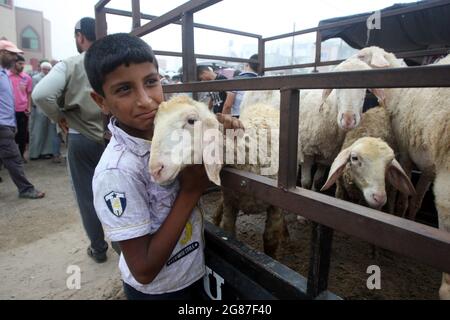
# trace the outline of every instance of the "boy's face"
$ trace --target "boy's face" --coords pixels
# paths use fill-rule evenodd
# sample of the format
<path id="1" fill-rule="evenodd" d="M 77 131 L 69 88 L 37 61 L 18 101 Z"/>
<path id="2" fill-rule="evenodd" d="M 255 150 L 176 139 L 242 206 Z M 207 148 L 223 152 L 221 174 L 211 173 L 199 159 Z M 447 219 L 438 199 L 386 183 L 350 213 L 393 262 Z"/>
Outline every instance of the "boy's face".
<path id="1" fill-rule="evenodd" d="M 152 62 L 144 62 L 146 63 L 132 64 L 128 66 L 122 65 L 106 76 L 105 81 L 103 85 L 104 97 L 94 92 L 92 93 L 92 97 L 97 103 L 105 114 L 110 113 L 118 119 L 122 129 L 131 135 L 147 139 L 151 138 L 153 130 L 153 122 L 157 111 L 160 104 L 163 100 L 163 92 L 158 71 Z"/>

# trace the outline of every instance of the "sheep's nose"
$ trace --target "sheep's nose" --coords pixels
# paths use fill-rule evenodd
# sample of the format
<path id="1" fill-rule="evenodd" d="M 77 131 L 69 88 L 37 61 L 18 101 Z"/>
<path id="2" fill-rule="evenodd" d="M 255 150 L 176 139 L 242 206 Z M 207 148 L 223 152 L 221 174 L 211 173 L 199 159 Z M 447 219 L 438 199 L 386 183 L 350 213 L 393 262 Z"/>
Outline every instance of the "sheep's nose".
<path id="1" fill-rule="evenodd" d="M 357 123 L 356 114 L 352 112 L 346 112 L 342 114 L 341 119 L 341 128 L 349 130 L 355 128 Z"/>
<path id="2" fill-rule="evenodd" d="M 386 203 L 387 199 L 387 196 L 385 192 L 375 192 L 373 193 L 372 194 L 372 198 L 378 205 L 382 206 Z"/>
<path id="3" fill-rule="evenodd" d="M 160 177 L 162 172 L 164 168 L 164 165 L 161 163 L 156 164 L 158 165 L 152 166 L 151 170 L 151 174 L 154 178 L 158 178 Z"/>

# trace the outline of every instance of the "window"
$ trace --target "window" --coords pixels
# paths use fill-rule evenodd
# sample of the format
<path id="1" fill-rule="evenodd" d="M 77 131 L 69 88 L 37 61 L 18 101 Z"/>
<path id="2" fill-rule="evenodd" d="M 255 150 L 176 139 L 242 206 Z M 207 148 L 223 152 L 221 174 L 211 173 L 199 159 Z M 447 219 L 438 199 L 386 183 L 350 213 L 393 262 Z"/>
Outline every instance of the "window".
<path id="1" fill-rule="evenodd" d="M 0 0 L 0 5 L 8 7 L 10 7 L 11 9 L 12 5 L 12 0 Z"/>
<path id="2" fill-rule="evenodd" d="M 39 37 L 32 27 L 28 27 L 26 28 L 25 28 L 21 35 L 21 39 L 22 49 L 39 50 L 40 48 Z"/>

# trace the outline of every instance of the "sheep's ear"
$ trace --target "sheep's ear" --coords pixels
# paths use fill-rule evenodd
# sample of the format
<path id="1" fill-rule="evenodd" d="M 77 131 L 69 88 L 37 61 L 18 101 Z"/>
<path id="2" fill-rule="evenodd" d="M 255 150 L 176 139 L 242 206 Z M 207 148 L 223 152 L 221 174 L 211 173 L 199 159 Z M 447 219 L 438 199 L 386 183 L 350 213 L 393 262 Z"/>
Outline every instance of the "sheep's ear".
<path id="1" fill-rule="evenodd" d="M 379 68 L 386 68 L 390 66 L 390 64 L 387 59 L 386 59 L 382 53 L 374 53 L 373 52 L 372 57 L 370 64 L 372 67 Z"/>
<path id="2" fill-rule="evenodd" d="M 222 165 L 205 165 L 205 169 L 208 177 L 210 181 L 219 186 L 221 185 L 220 172 L 222 168 Z"/>
<path id="3" fill-rule="evenodd" d="M 386 96 L 385 93 L 384 89 L 378 88 L 374 88 L 376 89 L 369 89 L 369 91 L 373 93 L 377 98 L 379 103 L 383 106 L 385 105 Z"/>
<path id="4" fill-rule="evenodd" d="M 223 166 L 221 163 L 217 163 L 213 160 L 217 160 L 215 159 L 205 159 L 205 154 L 203 154 L 203 161 L 206 172 L 209 179 L 211 181 L 214 183 L 219 186 L 221 185 L 220 172 Z M 215 143 L 215 139 L 213 139 L 205 145 L 203 146 L 210 146 Z"/>
<path id="5" fill-rule="evenodd" d="M 326 182 L 320 191 L 324 191 L 330 188 L 337 180 L 342 175 L 346 165 L 350 157 L 351 152 L 351 148 L 348 148 L 341 151 L 332 164 L 328 178 Z"/>
<path id="6" fill-rule="evenodd" d="M 390 165 L 387 170 L 386 175 L 387 180 L 398 190 L 402 193 L 406 195 L 411 196 L 415 195 L 416 193 L 415 189 L 412 183 L 397 160 L 393 159 Z"/>
<path id="7" fill-rule="evenodd" d="M 323 106 L 326 102 L 327 99 L 330 95 L 333 89 L 324 89 L 322 93 L 322 100 L 321 104 L 319 108 L 319 112 L 322 112 L 323 108 Z"/>
<path id="8" fill-rule="evenodd" d="M 220 174 L 223 165 L 220 160 L 219 163 L 216 163 L 218 159 L 205 159 L 205 149 L 212 150 L 216 150 L 215 145 L 217 143 L 216 138 L 221 139 L 222 135 L 217 131 L 217 136 L 211 137 L 206 141 L 203 141 L 203 147 L 202 149 L 204 166 L 209 180 L 219 186 L 221 185 Z M 205 119 L 203 122 L 203 130 L 213 129 L 211 130 L 218 130 L 219 124 L 217 119 Z M 219 143 L 219 148 L 223 147 Z"/>
<path id="9" fill-rule="evenodd" d="M 324 104 L 327 98 L 328 98 L 331 93 L 333 89 L 324 89 L 322 93 L 322 101 Z"/>

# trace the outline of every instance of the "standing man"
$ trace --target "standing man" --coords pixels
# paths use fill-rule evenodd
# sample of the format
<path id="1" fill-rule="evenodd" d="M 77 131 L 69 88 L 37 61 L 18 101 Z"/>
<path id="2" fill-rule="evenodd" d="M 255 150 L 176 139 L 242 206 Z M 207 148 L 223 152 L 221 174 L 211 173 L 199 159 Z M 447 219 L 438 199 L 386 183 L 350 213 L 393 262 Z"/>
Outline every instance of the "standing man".
<path id="1" fill-rule="evenodd" d="M 234 96 L 232 97 L 225 91 L 221 91 L 217 92 L 209 92 L 210 99 L 209 104 L 209 109 L 213 111 L 215 115 L 216 113 L 222 113 L 225 105 L 232 105 L 234 100 L 230 100 L 230 98 L 234 98 Z M 197 66 L 197 76 L 199 81 L 225 80 L 228 80 L 225 76 L 215 73 L 211 67 L 207 66 Z"/>
<path id="2" fill-rule="evenodd" d="M 19 147 L 20 153 L 25 163 L 24 155 L 26 147 L 28 134 L 28 120 L 31 110 L 32 79 L 29 75 L 23 72 L 25 65 L 25 59 L 22 55 L 18 55 L 15 63 L 8 73 L 12 86 L 15 99 L 15 113 L 17 125 L 17 132 L 15 140 Z"/>
<path id="3" fill-rule="evenodd" d="M 232 96 L 233 103 L 224 107 L 223 114 L 230 114 L 234 117 L 239 118 L 241 110 L 241 105 L 245 92 L 246 91 L 233 91 L 228 94 Z M 244 71 L 234 78 L 236 79 L 253 78 L 258 76 L 257 70 L 259 69 L 258 56 L 259 55 L 255 54 L 248 58 L 253 61 L 245 64 Z"/>
<path id="4" fill-rule="evenodd" d="M 29 156 L 30 160 L 36 160 L 44 158 L 50 158 L 50 154 L 53 154 L 53 141 L 56 134 L 56 127 L 42 111 L 42 110 L 33 103 L 30 118 L 30 123 L 29 130 L 30 134 L 29 149 Z M 33 90 L 39 82 L 49 73 L 53 66 L 48 62 L 45 61 L 40 64 L 40 72 L 32 77 L 33 85 Z"/>
<path id="5" fill-rule="evenodd" d="M 69 58 L 55 65 L 48 75 L 41 80 L 35 88 L 32 95 L 34 103 L 43 110 L 51 120 L 59 124 L 64 131 L 68 133 L 68 150 L 67 157 L 69 170 L 84 227 L 90 241 L 90 245 L 87 249 L 88 255 L 98 263 L 104 262 L 107 258 L 106 253 L 108 245 L 104 238 L 104 233 L 93 204 L 92 181 L 95 169 L 104 150 L 103 129 L 103 123 L 101 111 L 90 96 L 92 89 L 87 78 L 84 66 L 85 53 L 96 39 L 95 28 L 95 19 L 84 17 L 76 24 L 74 32 L 77 48 L 80 55 Z"/>
<path id="6" fill-rule="evenodd" d="M 24 174 L 23 161 L 18 147 L 15 141 L 15 135 L 17 130 L 16 125 L 14 99 L 12 87 L 7 72 L 7 68 L 11 67 L 15 62 L 19 53 L 24 54 L 12 43 L 5 40 L 0 40 L 0 60 L 1 64 L 0 71 L 0 159 L 5 167 L 8 171 L 13 181 L 16 185 L 19 191 L 19 198 L 37 199 L 45 197 L 45 193 L 37 190 L 27 179 Z"/>

